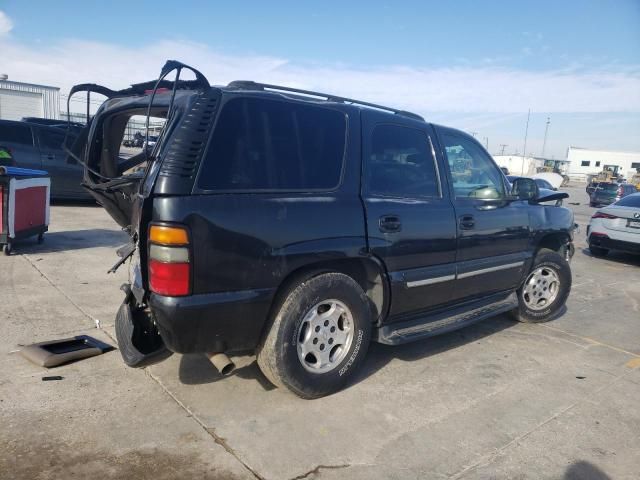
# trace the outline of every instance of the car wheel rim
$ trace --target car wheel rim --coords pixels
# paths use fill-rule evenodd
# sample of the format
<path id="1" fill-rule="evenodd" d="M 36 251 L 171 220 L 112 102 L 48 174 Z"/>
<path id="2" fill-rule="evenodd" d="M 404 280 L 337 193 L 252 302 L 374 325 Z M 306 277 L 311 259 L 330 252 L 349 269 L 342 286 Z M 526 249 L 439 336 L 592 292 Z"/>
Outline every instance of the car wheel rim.
<path id="1" fill-rule="evenodd" d="M 557 297 L 560 290 L 560 280 L 558 275 L 555 270 L 549 267 L 544 266 L 538 268 L 531 272 L 527 278 L 523 287 L 522 296 L 526 306 L 532 310 L 541 310 L 549 306 Z"/>
<path id="2" fill-rule="evenodd" d="M 305 315 L 297 330 L 297 349 L 298 357 L 303 367 L 308 371 L 314 373 L 326 373 L 337 367 L 347 355 L 353 339 L 354 324 L 351 312 L 345 304 L 335 299 L 328 299 L 314 305 Z"/>

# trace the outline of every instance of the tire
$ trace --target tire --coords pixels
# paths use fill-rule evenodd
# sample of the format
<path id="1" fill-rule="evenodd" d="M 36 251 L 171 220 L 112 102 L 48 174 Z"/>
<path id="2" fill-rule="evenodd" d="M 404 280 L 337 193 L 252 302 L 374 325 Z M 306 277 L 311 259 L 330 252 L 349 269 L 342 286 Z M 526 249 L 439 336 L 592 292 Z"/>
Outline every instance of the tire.
<path id="1" fill-rule="evenodd" d="M 564 305 L 571 289 L 572 276 L 569 264 L 563 256 L 557 252 L 547 249 L 540 249 L 535 257 L 532 267 L 523 284 L 517 292 L 519 306 L 511 312 L 516 320 L 527 323 L 540 323 L 552 320 Z"/>
<path id="2" fill-rule="evenodd" d="M 11 255 L 13 248 L 12 244 L 9 242 L 10 243 L 6 243 L 3 247 L 3 253 L 7 256 Z"/>
<path id="3" fill-rule="evenodd" d="M 116 315 L 115 328 L 116 337 L 120 353 L 126 365 L 135 368 L 142 368 L 162 361 L 171 356 L 172 352 L 166 348 L 149 314 L 141 310 L 134 310 L 130 304 L 128 295 L 121 305 Z"/>
<path id="4" fill-rule="evenodd" d="M 290 288 L 273 311 L 271 325 L 257 351 L 257 362 L 262 372 L 275 386 L 285 387 L 302 398 L 311 399 L 328 395 L 341 389 L 361 364 L 366 354 L 371 336 L 372 320 L 368 299 L 359 284 L 349 276 L 339 273 L 326 273 L 306 280 Z"/>
<path id="5" fill-rule="evenodd" d="M 37 242 L 38 244 L 42 244 L 44 241 L 44 233 L 40 233 L 37 238 Z"/>
<path id="6" fill-rule="evenodd" d="M 607 255 L 609 251 L 608 249 L 600 247 L 595 246 L 590 243 L 589 246 L 589 250 L 592 255 L 596 257 L 603 257 Z"/>

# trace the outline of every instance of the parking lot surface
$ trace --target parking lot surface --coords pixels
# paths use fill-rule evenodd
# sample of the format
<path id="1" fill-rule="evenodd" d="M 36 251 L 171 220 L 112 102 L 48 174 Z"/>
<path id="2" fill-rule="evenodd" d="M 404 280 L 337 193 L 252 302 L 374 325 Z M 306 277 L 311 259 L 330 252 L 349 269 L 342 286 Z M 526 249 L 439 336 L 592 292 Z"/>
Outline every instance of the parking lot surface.
<path id="1" fill-rule="evenodd" d="M 32 365 L 17 353 L 21 345 L 86 333 L 115 345 L 113 323 L 122 295 L 118 288 L 126 279 L 126 268 L 108 276 L 106 272 L 117 259 L 114 251 L 127 237 L 100 207 L 78 204 L 53 205 L 50 230 L 41 246 L 30 240 L 17 245 L 13 256 L 0 258 L 0 411 L 0 479 L 86 478 L 187 479 L 372 479 L 475 479 L 498 478 L 541 479 L 638 479 L 640 462 L 640 258 L 615 252 L 603 259 L 590 256 L 583 236 L 592 211 L 582 185 L 567 188 L 572 197 L 566 201 L 581 227 L 572 264 L 573 288 L 563 315 L 548 324 L 519 324 L 502 315 L 468 328 L 417 343 L 395 347 L 372 344 L 363 369 L 347 389 L 329 397 L 306 402 L 285 391 L 272 388 L 259 371 L 253 357 L 235 358 L 238 368 L 233 376 L 222 379 L 203 355 L 174 356 L 162 363 L 140 371 L 127 368 L 116 351 L 49 370 Z M 43 375 L 61 375 L 63 380 L 42 382 Z"/>

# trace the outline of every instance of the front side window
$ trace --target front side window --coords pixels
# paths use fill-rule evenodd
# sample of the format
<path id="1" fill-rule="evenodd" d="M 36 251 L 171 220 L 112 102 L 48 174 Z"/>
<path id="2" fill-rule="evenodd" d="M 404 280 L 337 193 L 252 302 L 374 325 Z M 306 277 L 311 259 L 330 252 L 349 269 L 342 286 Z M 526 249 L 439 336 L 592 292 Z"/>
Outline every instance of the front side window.
<path id="1" fill-rule="evenodd" d="M 200 174 L 198 185 L 203 190 L 233 191 L 306 190 L 328 190 L 336 188 L 340 184 L 346 141 L 346 116 L 339 111 L 321 107 L 261 98 L 237 98 L 227 102 L 220 114 Z"/>
<path id="2" fill-rule="evenodd" d="M 0 142 L 33 146 L 33 139 L 31 129 L 28 125 L 23 125 L 12 123 L 6 124 L 0 123 Z"/>
<path id="3" fill-rule="evenodd" d="M 504 186 L 501 173 L 489 156 L 474 142 L 461 136 L 445 134 L 443 138 L 445 150 L 450 169 L 454 191 L 456 198 L 497 199 L 504 197 Z"/>
<path id="4" fill-rule="evenodd" d="M 375 195 L 399 197 L 440 197 L 440 192 L 438 178 L 430 142 L 426 134 L 417 129 L 393 125 L 377 125 L 372 134 L 367 169 L 367 180 L 369 193 Z"/>

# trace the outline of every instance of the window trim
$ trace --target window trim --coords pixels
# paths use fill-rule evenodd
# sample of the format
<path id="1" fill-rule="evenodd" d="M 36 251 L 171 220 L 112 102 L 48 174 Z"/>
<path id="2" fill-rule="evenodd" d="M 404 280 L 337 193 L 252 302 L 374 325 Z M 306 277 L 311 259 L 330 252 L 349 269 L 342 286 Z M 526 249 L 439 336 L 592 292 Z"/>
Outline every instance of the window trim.
<path id="1" fill-rule="evenodd" d="M 392 195 L 372 192 L 368 180 L 368 174 L 370 170 L 370 158 L 365 158 L 364 151 L 362 155 L 363 171 L 362 179 L 363 191 L 367 196 L 375 198 L 391 198 L 396 199 L 409 198 L 425 200 L 434 199 L 439 200 L 443 198 L 443 191 L 442 184 L 438 162 L 433 142 L 430 135 L 426 130 L 405 124 L 389 122 L 379 122 L 369 129 L 367 149 L 366 152 L 369 153 L 372 151 L 372 145 L 373 135 L 376 129 L 381 126 L 390 126 L 404 128 L 410 130 L 414 130 L 425 136 L 428 142 L 426 146 L 428 151 L 430 151 L 435 168 L 436 178 L 437 195 Z"/>
<path id="2" fill-rule="evenodd" d="M 216 112 L 213 126 L 209 134 L 206 147 L 203 152 L 193 186 L 192 193 L 197 194 L 211 195 L 216 194 L 289 194 L 312 193 L 330 193 L 338 191 L 343 186 L 346 169 L 346 162 L 350 139 L 350 115 L 346 112 L 340 109 L 328 106 L 315 104 L 307 104 L 307 102 L 297 101 L 289 99 L 271 98 L 267 98 L 257 95 L 230 95 L 229 97 L 223 98 L 219 107 Z M 311 108 L 319 108 L 340 113 L 343 117 L 345 121 L 344 142 L 344 148 L 342 153 L 340 173 L 337 184 L 333 187 L 321 189 L 316 188 L 288 189 L 209 189 L 200 187 L 199 183 L 208 153 L 220 118 L 224 109 L 231 102 L 246 99 L 256 99 L 261 101 L 283 103 L 297 105 L 301 105 Z"/>
<path id="3" fill-rule="evenodd" d="M 444 138 L 448 136 L 459 138 L 464 140 L 468 140 L 478 146 L 481 152 L 486 152 L 480 143 L 475 138 L 457 132 L 441 131 L 439 134 L 441 145 L 441 150 L 445 166 L 447 170 L 447 177 L 449 184 L 452 201 L 470 202 L 475 203 L 479 202 L 485 204 L 505 201 L 509 195 L 509 188 L 506 182 L 510 183 L 491 155 L 487 152 L 485 154 L 498 173 L 500 178 L 500 183 L 503 189 L 501 198 L 492 199 L 485 199 L 472 197 L 456 196 L 455 186 L 447 153 L 446 149 L 447 147 Z"/>

